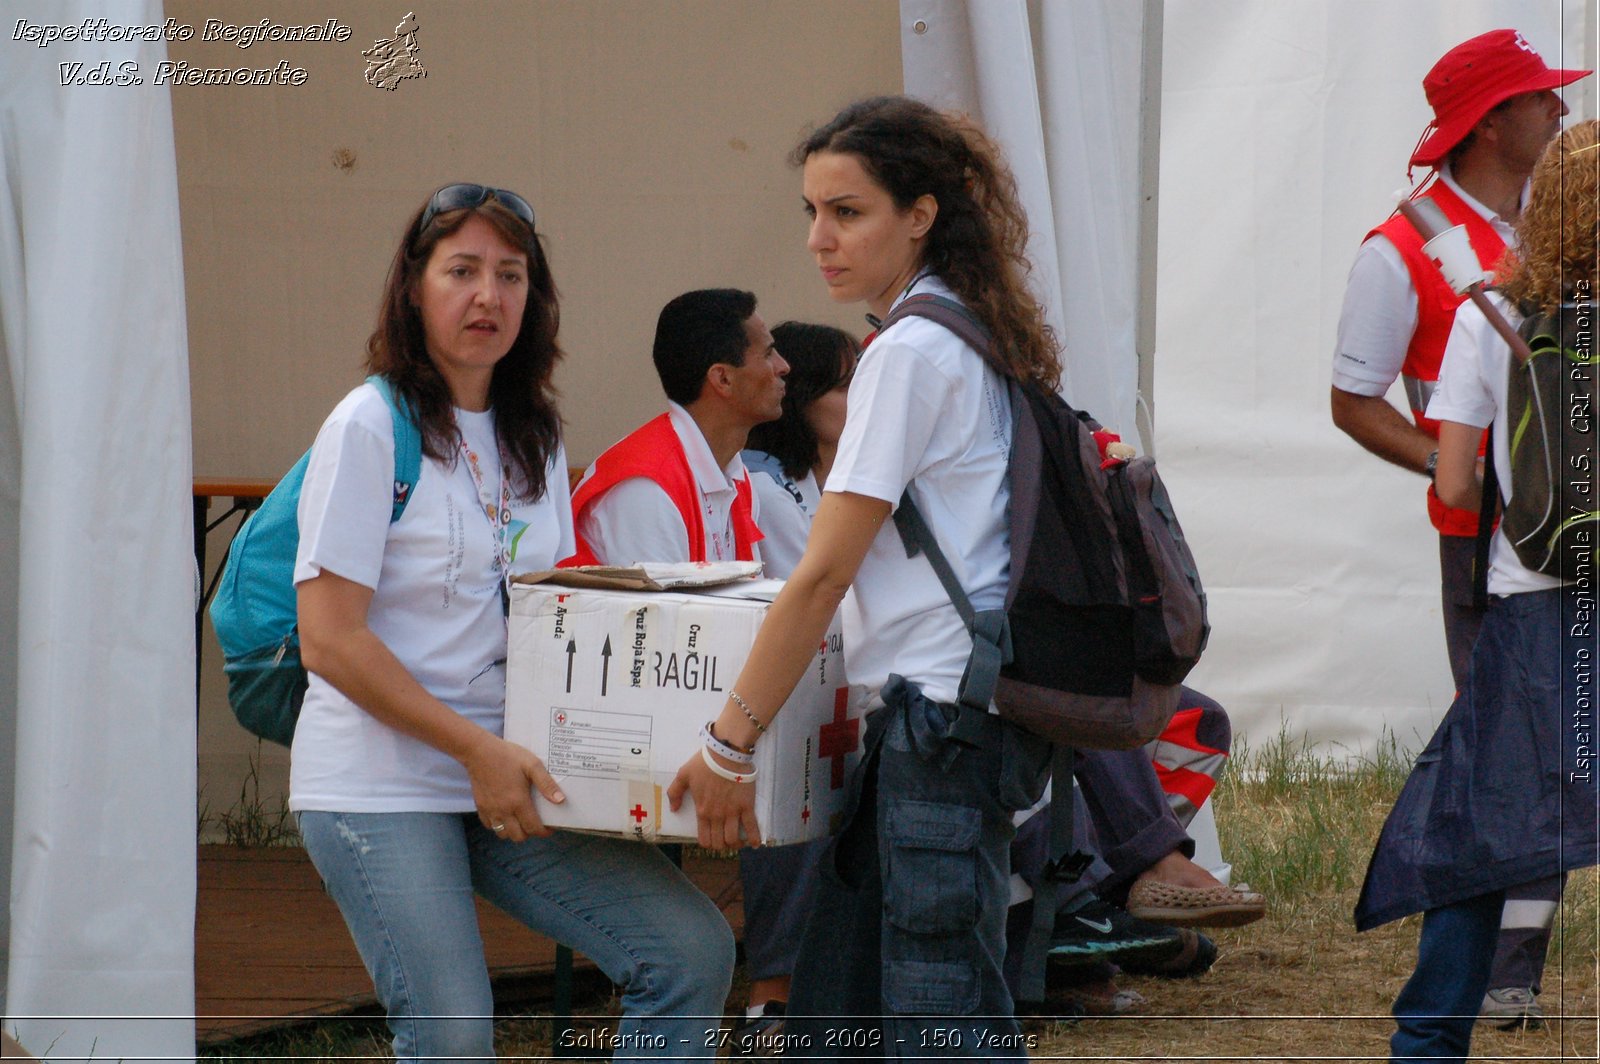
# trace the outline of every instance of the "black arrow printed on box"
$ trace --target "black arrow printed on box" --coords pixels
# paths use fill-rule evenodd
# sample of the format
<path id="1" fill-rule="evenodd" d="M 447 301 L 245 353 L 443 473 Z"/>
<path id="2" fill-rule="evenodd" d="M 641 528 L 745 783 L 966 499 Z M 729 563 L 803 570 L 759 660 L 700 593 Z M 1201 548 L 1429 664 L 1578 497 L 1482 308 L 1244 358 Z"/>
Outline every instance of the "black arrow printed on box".
<path id="1" fill-rule="evenodd" d="M 602 679 L 600 692 L 603 698 L 607 693 L 609 662 L 612 653 L 612 649 L 609 634 L 607 634 L 602 650 Z"/>
<path id="2" fill-rule="evenodd" d="M 576 646 L 575 639 L 569 639 L 567 650 L 566 685 L 566 692 L 570 694 L 572 689 L 573 665 L 576 653 Z"/>

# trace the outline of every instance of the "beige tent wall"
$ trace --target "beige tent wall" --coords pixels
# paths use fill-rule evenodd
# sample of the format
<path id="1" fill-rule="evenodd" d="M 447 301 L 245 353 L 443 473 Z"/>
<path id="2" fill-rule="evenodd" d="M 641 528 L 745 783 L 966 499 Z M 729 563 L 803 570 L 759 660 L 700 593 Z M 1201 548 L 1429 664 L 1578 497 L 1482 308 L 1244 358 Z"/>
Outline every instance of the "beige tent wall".
<path id="1" fill-rule="evenodd" d="M 408 212 L 437 184 L 463 179 L 514 188 L 534 203 L 564 301 L 561 337 L 569 358 L 559 372 L 571 460 L 579 465 L 662 406 L 648 351 L 656 313 L 666 299 L 691 288 L 729 285 L 755 290 L 768 323 L 791 317 L 828 321 L 864 333 L 860 317 L 827 301 L 805 250 L 798 178 L 784 157 L 801 133 L 855 97 L 901 89 L 897 0 L 751 0 L 466 2 L 249 3 L 167 0 L 166 15 L 196 35 L 169 45 L 171 60 L 201 67 L 272 67 L 281 60 L 306 71 L 303 85 L 173 87 L 190 338 L 195 476 L 275 478 L 307 447 L 325 413 L 357 381 L 385 270 Z M 208 630 L 204 638 L 200 720 L 201 808 L 212 815 L 207 837 L 218 837 L 218 815 L 249 813 L 252 795 L 240 798 L 258 748 L 227 711 L 218 650 Z M 403 81 L 392 92 L 366 84 L 361 50 L 388 36 L 412 9 L 425 78 Z M 237 23 L 320 24 L 333 12 L 352 32 L 348 42 L 256 42 L 201 41 L 208 18 Z M 258 798 L 267 812 L 279 809 L 288 771 L 286 751 L 261 748 Z M 225 548 L 232 522 L 209 537 L 211 569 Z"/>

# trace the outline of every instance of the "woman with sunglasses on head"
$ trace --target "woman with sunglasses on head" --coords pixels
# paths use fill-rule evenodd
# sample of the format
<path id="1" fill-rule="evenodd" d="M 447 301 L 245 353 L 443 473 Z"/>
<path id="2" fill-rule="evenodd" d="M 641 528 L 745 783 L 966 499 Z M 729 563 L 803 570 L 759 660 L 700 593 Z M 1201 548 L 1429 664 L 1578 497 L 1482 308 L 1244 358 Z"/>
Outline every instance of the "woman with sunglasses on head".
<path id="1" fill-rule="evenodd" d="M 794 152 L 811 221 L 808 246 L 835 301 L 861 303 L 880 320 L 911 294 L 937 294 L 963 303 L 995 337 L 993 361 L 932 321 L 911 316 L 880 330 L 855 369 L 846 423 L 803 557 L 776 602 L 712 732 L 722 743 L 751 748 L 800 676 L 847 589 L 854 591 L 843 613 L 848 677 L 876 692 L 860 767 L 850 783 L 854 812 L 823 865 L 819 895 L 795 971 L 788 1029 L 845 1055 L 972 1055 L 1027 1058 L 1002 972 L 1013 814 L 1039 797 L 1048 760 L 1046 745 L 990 713 L 967 713 L 954 704 L 972 640 L 925 557 L 909 558 L 889 516 L 908 487 L 979 611 L 1001 606 L 1007 581 L 1010 417 L 1005 374 L 1053 388 L 1059 375 L 1056 344 L 1024 282 L 1026 225 L 1011 177 L 992 142 L 970 122 L 903 96 L 854 103 L 803 141 Z M 751 785 L 726 780 L 698 755 L 683 766 L 670 794 L 693 793 L 703 844 L 719 848 L 756 835 Z M 859 1023 L 805 1022 L 804 1017 L 864 1017 Z"/>
<path id="2" fill-rule="evenodd" d="M 523 923 L 582 952 L 624 989 L 616 1059 L 709 1053 L 702 1016 L 720 1017 L 734 961 L 731 935 L 717 908 L 652 846 L 545 829 L 535 800 L 564 801 L 556 783 L 533 753 L 503 740 L 507 581 L 512 572 L 545 569 L 574 549 L 565 457 L 550 376 L 559 357 L 557 294 L 529 204 L 506 190 L 457 183 L 440 189 L 413 215 L 390 268 L 377 327 L 368 342 L 368 370 L 383 376 L 420 428 L 424 461 L 401 517 L 391 523 L 396 448 L 390 409 L 374 384 L 358 386 L 331 413 L 314 444 L 299 503 L 300 547 L 295 569 L 303 660 L 311 677 L 293 743 L 290 797 L 308 852 L 343 914 L 389 1018 L 397 1060 L 492 1058 L 494 1006 L 473 901 L 478 893 Z"/>

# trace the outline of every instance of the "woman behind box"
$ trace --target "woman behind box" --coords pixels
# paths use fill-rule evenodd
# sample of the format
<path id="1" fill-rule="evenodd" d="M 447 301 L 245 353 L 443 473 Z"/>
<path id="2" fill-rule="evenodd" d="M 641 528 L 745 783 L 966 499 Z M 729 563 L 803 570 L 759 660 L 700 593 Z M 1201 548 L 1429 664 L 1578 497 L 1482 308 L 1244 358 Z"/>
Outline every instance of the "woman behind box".
<path id="1" fill-rule="evenodd" d="M 753 489 L 761 501 L 763 541 L 761 548 L 765 575 L 786 579 L 801 559 L 821 493 L 834 460 L 846 418 L 848 388 L 862 348 L 859 342 L 844 330 L 821 324 L 786 321 L 772 328 L 773 341 L 789 366 L 780 418 L 752 428 L 743 457 L 748 470 L 766 475 L 752 478 Z"/>
<path id="2" fill-rule="evenodd" d="M 313 448 L 300 499 L 299 629 L 310 682 L 292 748 L 290 800 L 311 858 L 340 908 L 387 1014 L 397 1060 L 492 1059 L 494 1008 L 473 899 L 479 893 L 523 923 L 584 953 L 624 989 L 616 1058 L 709 1055 L 703 1017 L 720 1017 L 734 962 L 731 935 L 717 908 L 652 846 L 545 829 L 532 792 L 559 803 L 564 797 L 538 757 L 503 739 L 507 582 L 512 572 L 545 569 L 574 549 L 565 456 L 550 378 L 559 356 L 557 294 L 528 203 L 509 191 L 456 183 L 440 189 L 412 215 L 391 267 L 368 359 L 418 418 L 425 460 L 403 516 L 390 524 L 395 458 L 390 409 L 371 384 L 352 391 L 326 420 Z"/>

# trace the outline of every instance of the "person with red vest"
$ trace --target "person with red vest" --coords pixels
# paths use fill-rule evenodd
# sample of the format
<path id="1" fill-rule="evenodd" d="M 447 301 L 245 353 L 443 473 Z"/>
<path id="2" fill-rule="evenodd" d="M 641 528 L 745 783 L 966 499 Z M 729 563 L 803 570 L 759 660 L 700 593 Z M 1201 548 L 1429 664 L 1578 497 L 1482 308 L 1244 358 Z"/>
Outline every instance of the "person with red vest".
<path id="1" fill-rule="evenodd" d="M 1440 500 L 1431 483 L 1438 455 L 1438 425 L 1424 416 L 1457 308 L 1463 303 L 1422 248 L 1422 237 L 1398 212 L 1368 234 L 1351 269 L 1338 327 L 1331 393 L 1333 423 L 1374 455 L 1429 478 L 1427 512 L 1439 535 L 1444 626 L 1453 679 L 1458 689 L 1464 684 L 1483 614 L 1473 603 L 1472 568 L 1478 513 L 1449 507 Z M 1592 71 L 1550 68 L 1518 30 L 1499 29 L 1469 39 L 1446 52 L 1423 79 L 1424 93 L 1435 114 L 1409 161 L 1435 171 L 1412 196 L 1432 200 L 1453 225 L 1464 225 L 1482 269 L 1493 273 L 1500 265 L 1525 199 L 1529 176 L 1568 109 L 1555 91 Z M 1542 1019 L 1536 996 L 1562 881 L 1555 879 L 1508 891 L 1499 948 L 1483 1009 L 1484 1018 L 1508 1026 Z M 1384 395 L 1398 376 L 1403 381 L 1411 422 L 1390 405 Z"/>
<path id="2" fill-rule="evenodd" d="M 756 296 L 738 289 L 694 290 L 669 301 L 659 314 L 652 357 L 670 408 L 599 455 L 572 493 L 577 552 L 562 566 L 593 564 L 626 565 L 641 561 L 665 562 L 759 560 L 760 506 L 741 456 L 752 428 L 780 417 L 789 369 L 756 307 Z M 747 896 L 745 928 L 747 942 L 797 939 L 805 906 L 789 902 L 816 873 L 801 846 L 742 849 L 739 862 Z M 781 1004 L 767 1017 L 766 1002 L 787 1000 L 788 976 L 753 981 L 754 1014 L 735 1030 L 735 1049 L 781 1022 Z"/>
<path id="3" fill-rule="evenodd" d="M 759 313 L 753 293 L 730 289 L 691 291 L 668 302 L 659 315 L 652 356 L 670 407 L 597 457 L 573 492 L 577 552 L 562 565 L 605 564 L 626 565 L 642 561 L 758 560 L 758 509 L 740 453 L 752 427 L 779 417 L 788 369 Z"/>

